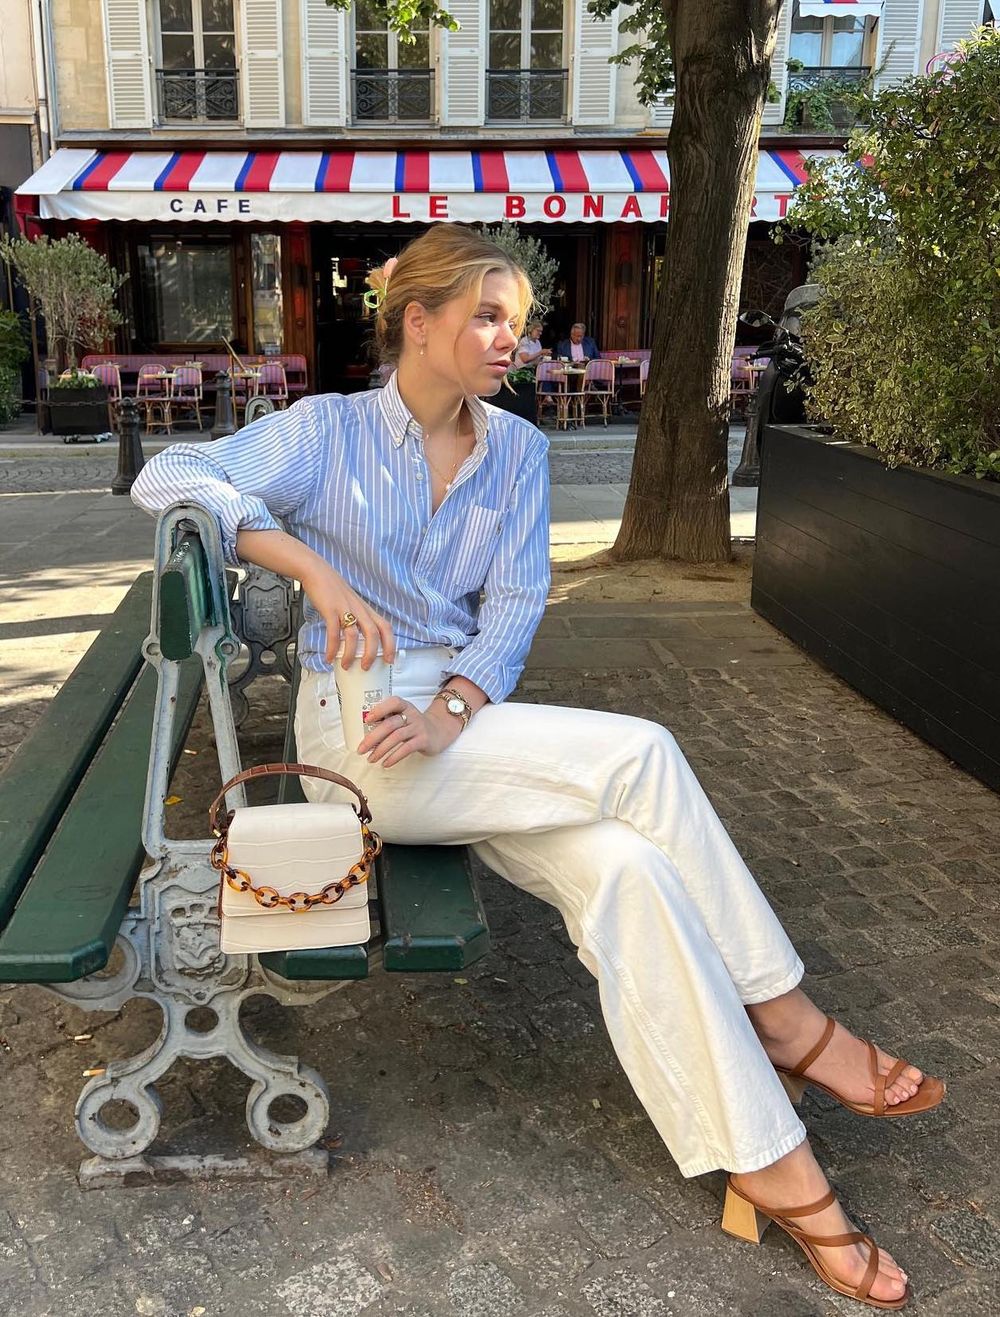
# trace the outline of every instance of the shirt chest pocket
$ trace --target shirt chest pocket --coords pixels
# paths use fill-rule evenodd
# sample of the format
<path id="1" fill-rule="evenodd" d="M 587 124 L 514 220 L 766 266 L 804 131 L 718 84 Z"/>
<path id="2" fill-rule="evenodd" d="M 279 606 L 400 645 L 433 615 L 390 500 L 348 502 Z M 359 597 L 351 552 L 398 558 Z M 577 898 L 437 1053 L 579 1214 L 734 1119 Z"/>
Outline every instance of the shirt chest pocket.
<path id="1" fill-rule="evenodd" d="M 456 527 L 449 555 L 449 582 L 460 593 L 476 592 L 482 587 L 498 546 L 503 517 L 501 510 L 480 505 L 474 505 L 461 514 L 460 525 Z"/>

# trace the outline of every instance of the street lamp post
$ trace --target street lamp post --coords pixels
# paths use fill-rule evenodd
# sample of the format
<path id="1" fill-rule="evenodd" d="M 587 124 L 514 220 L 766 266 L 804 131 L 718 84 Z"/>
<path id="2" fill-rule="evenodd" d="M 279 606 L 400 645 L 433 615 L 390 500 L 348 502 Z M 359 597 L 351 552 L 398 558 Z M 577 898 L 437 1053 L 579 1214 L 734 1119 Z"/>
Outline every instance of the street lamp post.
<path id="1" fill-rule="evenodd" d="M 138 410 L 133 397 L 125 396 L 121 402 L 118 425 L 119 445 L 117 470 L 112 482 L 111 491 L 113 495 L 125 495 L 129 493 L 133 483 L 144 464 L 139 428 Z"/>

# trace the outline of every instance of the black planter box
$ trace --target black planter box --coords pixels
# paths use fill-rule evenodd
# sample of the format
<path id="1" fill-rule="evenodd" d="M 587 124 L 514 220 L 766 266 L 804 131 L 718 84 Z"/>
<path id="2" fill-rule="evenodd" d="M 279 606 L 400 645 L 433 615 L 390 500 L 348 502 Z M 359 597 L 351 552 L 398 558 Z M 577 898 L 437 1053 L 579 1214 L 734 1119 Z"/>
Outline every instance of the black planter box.
<path id="1" fill-rule="evenodd" d="M 49 388 L 48 409 L 51 432 L 56 435 L 97 434 L 109 431 L 108 395 L 106 386 L 100 385 L 96 387 L 64 388 Z"/>
<path id="2" fill-rule="evenodd" d="M 870 449 L 836 442 L 809 426 L 769 426 L 763 446 L 751 604 L 753 609 L 863 694 L 993 789 L 1000 789 L 1000 527 L 1000 484 L 906 467 L 888 470 Z"/>
<path id="3" fill-rule="evenodd" d="M 487 399 L 491 403 L 524 419 L 536 423 L 537 414 L 536 399 L 536 383 L 534 379 L 516 382 L 512 386 L 513 394 L 504 383 L 497 394 Z"/>

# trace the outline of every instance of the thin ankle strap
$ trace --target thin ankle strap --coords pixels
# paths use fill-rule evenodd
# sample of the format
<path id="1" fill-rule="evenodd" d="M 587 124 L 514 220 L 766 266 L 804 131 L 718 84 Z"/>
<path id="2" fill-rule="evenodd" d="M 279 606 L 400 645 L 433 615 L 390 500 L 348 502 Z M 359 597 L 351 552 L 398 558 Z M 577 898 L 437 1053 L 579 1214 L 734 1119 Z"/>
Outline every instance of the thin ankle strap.
<path id="1" fill-rule="evenodd" d="M 825 1049 L 831 1039 L 836 1026 L 833 1017 L 827 1016 L 827 1022 L 821 1037 L 811 1050 L 794 1066 L 788 1068 L 787 1073 L 796 1077 L 802 1077 L 804 1072 L 819 1056 Z"/>
<path id="2" fill-rule="evenodd" d="M 797 1218 L 815 1214 L 832 1205 L 836 1200 L 834 1192 L 831 1188 L 821 1199 L 807 1206 L 788 1208 L 776 1208 L 767 1206 L 754 1200 L 748 1198 L 758 1210 L 772 1217 L 793 1217 Z"/>

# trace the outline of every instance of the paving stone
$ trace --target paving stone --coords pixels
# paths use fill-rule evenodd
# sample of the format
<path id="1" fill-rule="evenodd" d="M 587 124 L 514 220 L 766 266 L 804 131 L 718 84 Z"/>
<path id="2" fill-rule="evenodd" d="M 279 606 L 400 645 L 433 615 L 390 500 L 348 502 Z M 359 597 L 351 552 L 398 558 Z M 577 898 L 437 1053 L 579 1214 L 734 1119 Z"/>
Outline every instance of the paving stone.
<path id="1" fill-rule="evenodd" d="M 453 1272 L 448 1281 L 447 1292 L 453 1308 L 464 1317 L 509 1317 L 524 1306 L 524 1296 L 508 1275 L 493 1262 L 481 1264 L 462 1267 Z"/>
<path id="2" fill-rule="evenodd" d="M 931 1224 L 932 1232 L 965 1264 L 980 1267 L 995 1267 L 1000 1265 L 1000 1233 L 994 1223 L 986 1217 L 966 1211 L 956 1211 L 937 1217 Z"/>
<path id="3" fill-rule="evenodd" d="M 640 1275 L 627 1270 L 616 1270 L 588 1281 L 581 1287 L 583 1295 L 598 1317 L 667 1317 L 669 1310 L 665 1301 L 659 1297 Z"/>
<path id="4" fill-rule="evenodd" d="M 298 1273 L 289 1276 L 278 1285 L 276 1293 L 292 1317 L 356 1317 L 377 1300 L 384 1291 L 384 1284 L 350 1254 L 329 1258 Z"/>

